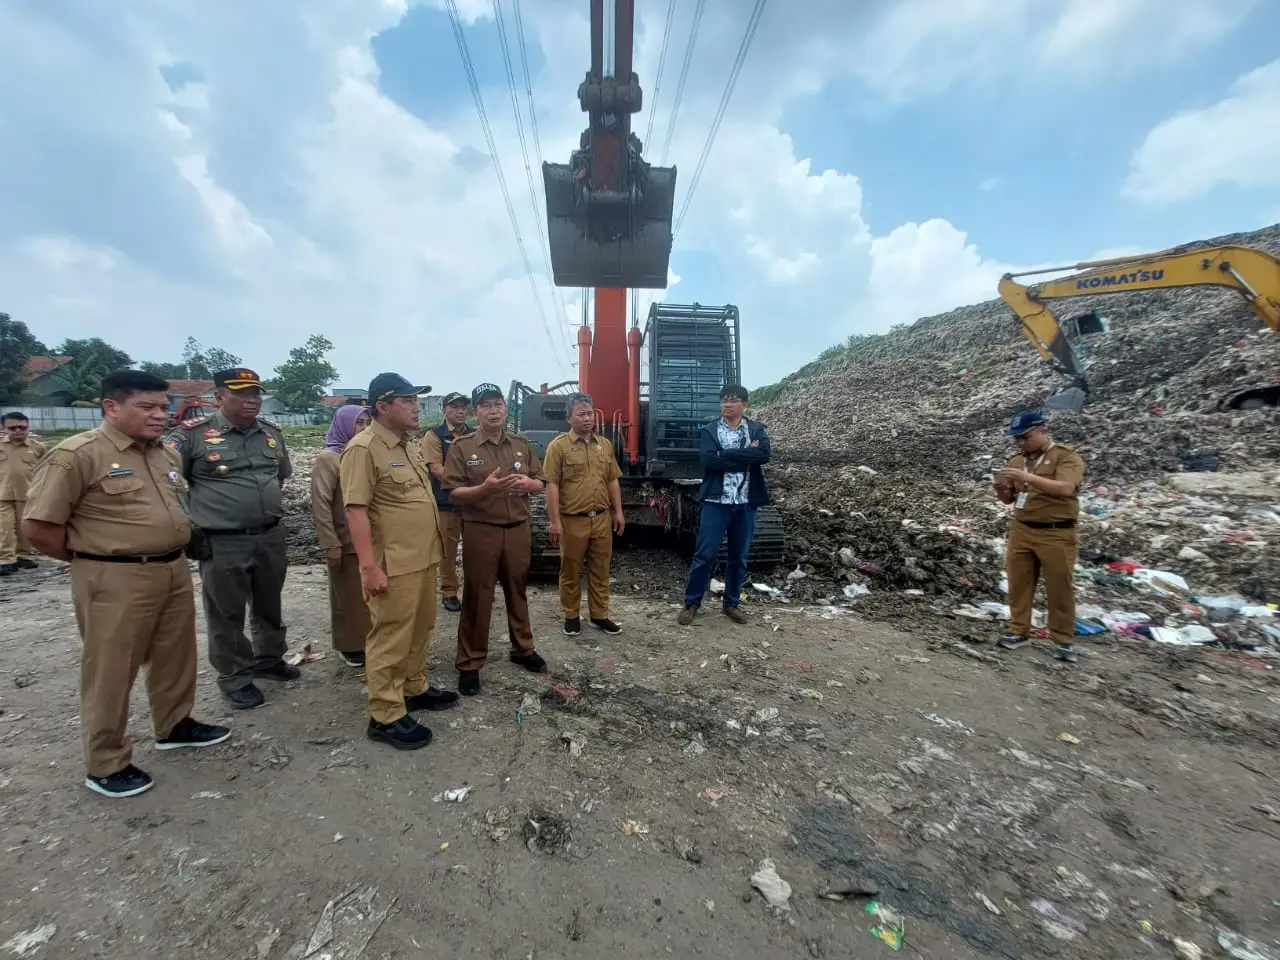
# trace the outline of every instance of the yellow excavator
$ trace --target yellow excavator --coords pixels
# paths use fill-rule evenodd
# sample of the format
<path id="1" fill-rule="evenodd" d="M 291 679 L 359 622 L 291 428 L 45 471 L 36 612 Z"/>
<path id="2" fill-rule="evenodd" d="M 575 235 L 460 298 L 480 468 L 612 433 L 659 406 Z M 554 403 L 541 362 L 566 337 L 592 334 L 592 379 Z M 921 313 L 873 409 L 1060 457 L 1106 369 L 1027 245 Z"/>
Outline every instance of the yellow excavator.
<path id="1" fill-rule="evenodd" d="M 1147 290 L 1204 286 L 1226 287 L 1238 291 L 1254 311 L 1274 330 L 1280 334 L 1280 260 L 1261 250 L 1239 246 L 1212 246 L 1195 244 L 1153 253 L 1078 263 L 1074 265 L 1004 274 L 999 283 L 999 294 L 1020 319 L 1024 334 L 1051 365 L 1074 378 L 1074 385 L 1051 398 L 1046 405 L 1050 409 L 1080 411 L 1090 389 L 1075 345 L 1081 335 L 1105 329 L 1095 312 L 1061 324 L 1046 301 L 1063 298 L 1082 297 Z M 1076 271 L 1066 276 L 1026 286 L 1015 278 L 1066 271 Z"/>

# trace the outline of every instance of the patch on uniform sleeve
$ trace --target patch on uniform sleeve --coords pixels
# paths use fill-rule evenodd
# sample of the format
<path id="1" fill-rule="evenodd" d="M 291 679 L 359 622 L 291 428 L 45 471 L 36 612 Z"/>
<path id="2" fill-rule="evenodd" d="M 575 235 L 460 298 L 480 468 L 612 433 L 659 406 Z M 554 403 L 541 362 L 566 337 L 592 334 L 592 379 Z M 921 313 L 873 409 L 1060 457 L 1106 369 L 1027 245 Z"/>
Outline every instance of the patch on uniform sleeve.
<path id="1" fill-rule="evenodd" d="M 184 446 L 184 440 L 182 436 L 178 435 L 175 435 L 168 438 L 165 442 L 165 446 L 177 452 L 181 452 Z"/>

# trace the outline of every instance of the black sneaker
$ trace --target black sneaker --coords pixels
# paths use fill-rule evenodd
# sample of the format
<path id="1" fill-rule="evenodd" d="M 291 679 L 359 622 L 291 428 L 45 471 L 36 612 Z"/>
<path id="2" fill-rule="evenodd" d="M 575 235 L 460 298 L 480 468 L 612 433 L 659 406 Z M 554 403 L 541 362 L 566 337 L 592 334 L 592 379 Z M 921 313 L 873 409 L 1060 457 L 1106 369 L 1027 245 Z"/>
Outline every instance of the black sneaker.
<path id="1" fill-rule="evenodd" d="M 479 693 L 480 689 L 480 670 L 463 670 L 459 672 L 458 691 L 461 694 L 467 696 L 473 696 Z"/>
<path id="2" fill-rule="evenodd" d="M 536 673 L 544 673 L 546 670 L 546 662 L 536 651 L 525 656 L 519 657 L 512 655 L 510 658 L 512 662 L 524 667 L 528 671 Z"/>
<path id="3" fill-rule="evenodd" d="M 20 568 L 17 562 L 11 562 L 13 563 L 0 564 L 0 577 L 13 575 L 19 572 Z"/>
<path id="4" fill-rule="evenodd" d="M 254 666 L 253 673 L 255 678 L 284 682 L 295 680 L 301 677 L 302 673 L 299 667 L 288 664 L 282 660 L 272 664 Z"/>
<path id="5" fill-rule="evenodd" d="M 223 691 L 223 697 L 234 710 L 250 709 L 258 707 L 265 703 L 265 697 L 259 688 L 251 683 L 244 687 L 228 692 Z"/>
<path id="6" fill-rule="evenodd" d="M 138 795 L 152 788 L 154 782 L 150 775 L 130 763 L 120 771 L 101 777 L 86 776 L 84 783 L 91 790 L 103 796 L 111 798 L 125 798 Z"/>
<path id="7" fill-rule="evenodd" d="M 460 612 L 462 607 L 460 601 L 455 597 L 446 597 L 443 601 L 443 606 L 445 610 L 454 613 Z"/>
<path id="8" fill-rule="evenodd" d="M 155 740 L 155 749 L 166 750 L 187 747 L 204 747 L 216 745 L 229 739 L 231 732 L 227 727 L 206 724 L 187 717 L 177 723 L 167 736 Z"/>
<path id="9" fill-rule="evenodd" d="M 365 666 L 365 653 L 361 651 L 351 652 L 340 651 L 339 656 L 346 665 L 353 668 L 361 668 Z"/>
<path id="10" fill-rule="evenodd" d="M 594 618 L 589 621 L 593 626 L 601 630 L 607 634 L 619 634 L 621 631 L 621 627 L 609 618 L 602 618 L 596 619 Z"/>
<path id="11" fill-rule="evenodd" d="M 27 557 L 19 557 L 16 562 L 18 566 L 23 569 L 37 569 L 39 564 Z"/>
<path id="12" fill-rule="evenodd" d="M 1031 643 L 1029 636 L 1014 634 L 1006 634 L 997 641 L 997 645 L 1003 649 L 1012 650 L 1018 649 Z"/>
<path id="13" fill-rule="evenodd" d="M 565 618 L 563 627 L 563 631 L 566 635 L 573 636 L 579 635 L 581 627 L 580 617 Z"/>
<path id="14" fill-rule="evenodd" d="M 407 715 L 389 724 L 380 723 L 370 718 L 367 729 L 368 738 L 382 742 L 401 750 L 410 750 L 422 748 L 429 744 L 432 738 L 432 733 L 428 728 Z"/>
<path id="15" fill-rule="evenodd" d="M 405 701 L 406 711 L 415 712 L 424 710 L 431 711 L 439 711 L 449 709 L 455 706 L 458 700 L 458 694 L 454 692 L 441 690 L 430 686 L 426 692 L 406 697 Z"/>

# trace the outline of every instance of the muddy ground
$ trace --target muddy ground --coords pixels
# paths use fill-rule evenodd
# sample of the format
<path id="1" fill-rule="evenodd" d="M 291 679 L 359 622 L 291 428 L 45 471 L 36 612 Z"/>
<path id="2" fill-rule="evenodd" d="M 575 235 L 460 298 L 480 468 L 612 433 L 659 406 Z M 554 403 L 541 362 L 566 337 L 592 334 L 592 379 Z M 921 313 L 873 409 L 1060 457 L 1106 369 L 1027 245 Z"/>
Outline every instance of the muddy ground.
<path id="1" fill-rule="evenodd" d="M 203 655 L 197 715 L 233 726 L 234 739 L 211 750 L 159 754 L 151 747 L 143 685 L 134 692 L 135 760 L 158 779 L 151 793 L 113 802 L 84 790 L 77 720 L 78 640 L 61 565 L 0 583 L 0 815 L 5 823 L 0 891 L 0 955 L 45 958 L 352 958 L 889 957 L 894 951 L 870 933 L 869 900 L 896 908 L 905 920 L 903 954 L 929 958 L 1126 957 L 1228 956 L 1216 942 L 1224 929 L 1275 947 L 1280 925 L 1280 682 L 1258 661 L 1192 648 L 1162 648 L 1108 637 L 1086 642 L 1078 670 L 1053 662 L 1043 644 L 1012 654 L 908 634 L 819 606 L 751 603 L 752 623 L 739 628 L 714 611 L 687 629 L 674 624 L 678 591 L 625 554 L 618 563 L 620 636 L 564 637 L 553 592 L 542 586 L 532 596 L 537 641 L 552 675 L 537 678 L 505 662 L 499 628 L 482 695 L 445 714 L 424 714 L 436 740 L 419 753 L 401 754 L 365 739 L 361 675 L 329 653 L 290 685 L 267 684 L 267 706 L 234 714 L 222 706 Z M 285 596 L 291 643 L 328 651 L 323 568 L 293 567 Z M 773 910 L 748 879 L 768 857 L 792 890 L 787 910 Z M 453 618 L 445 612 L 431 652 L 434 680 L 452 688 Z M 839 900 L 819 896 L 830 889 L 859 891 Z M 439 795 L 466 786 L 460 802 Z"/>

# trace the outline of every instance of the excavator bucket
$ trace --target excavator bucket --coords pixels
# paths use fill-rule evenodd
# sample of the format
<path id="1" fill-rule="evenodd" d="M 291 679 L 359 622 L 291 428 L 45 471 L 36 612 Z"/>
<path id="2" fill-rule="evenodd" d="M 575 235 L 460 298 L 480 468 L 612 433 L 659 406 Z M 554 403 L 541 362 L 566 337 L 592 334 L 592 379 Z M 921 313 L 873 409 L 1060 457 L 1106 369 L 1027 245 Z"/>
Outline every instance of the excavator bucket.
<path id="1" fill-rule="evenodd" d="M 671 250 L 676 171 L 674 167 L 647 167 L 642 198 L 638 203 L 587 202 L 579 198 L 571 165 L 543 163 L 550 255 L 556 287 L 598 287 L 662 289 L 667 286 Z"/>
<path id="2" fill-rule="evenodd" d="M 1083 409 L 1087 399 L 1087 392 L 1078 386 L 1072 386 L 1050 397 L 1045 404 L 1045 408 L 1052 411 L 1063 411 L 1078 413 Z"/>

